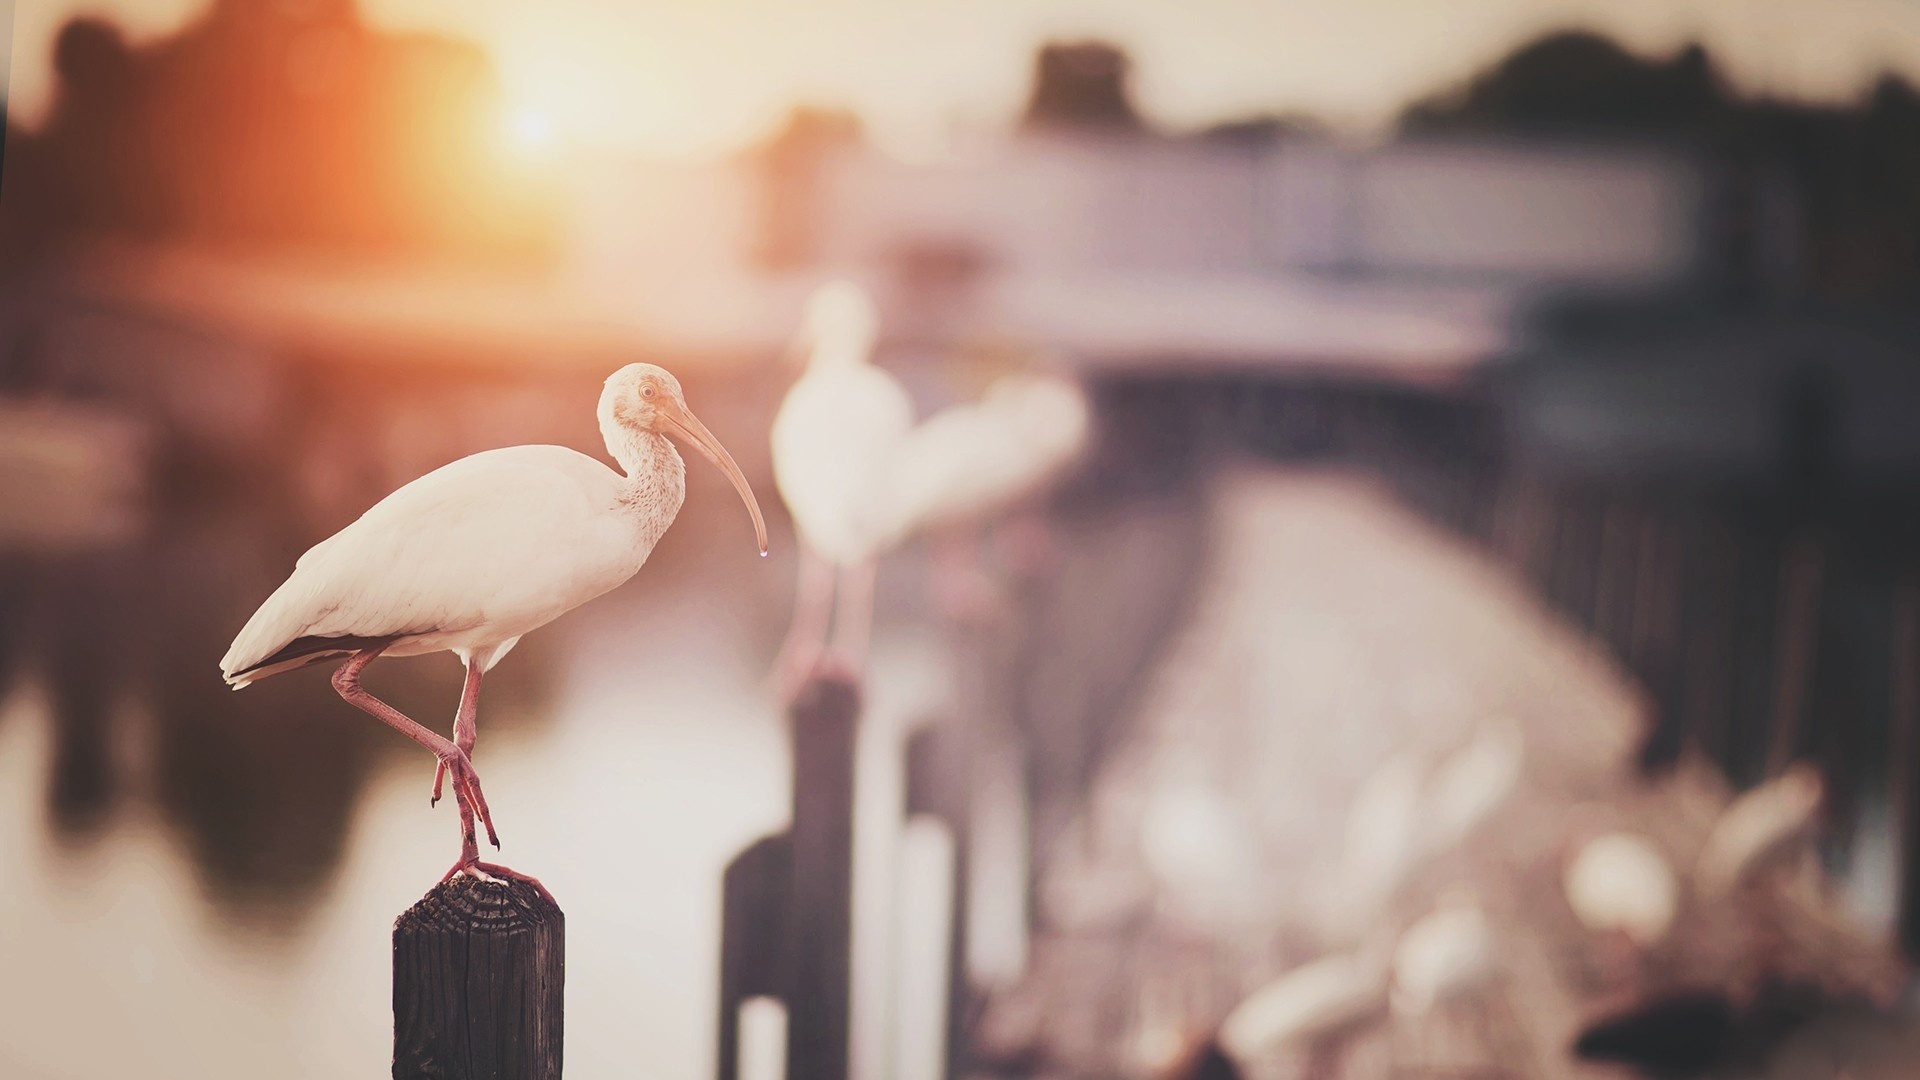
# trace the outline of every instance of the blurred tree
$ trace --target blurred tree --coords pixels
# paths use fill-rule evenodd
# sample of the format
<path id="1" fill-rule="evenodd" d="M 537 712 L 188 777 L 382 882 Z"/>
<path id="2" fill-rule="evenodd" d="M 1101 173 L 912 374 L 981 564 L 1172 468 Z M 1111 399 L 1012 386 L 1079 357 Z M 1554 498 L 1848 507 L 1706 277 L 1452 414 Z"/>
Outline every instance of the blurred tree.
<path id="1" fill-rule="evenodd" d="M 1728 89 L 1704 47 L 1690 45 L 1664 60 L 1640 58 L 1602 36 L 1566 31 L 1527 44 L 1462 86 L 1421 100 L 1404 111 L 1400 129 L 1409 134 L 1496 132 L 1520 135 L 1627 138 L 1693 146 L 1726 167 L 1725 207 L 1728 236 L 1746 241 L 1765 229 L 1758 217 L 1773 212 L 1760 195 L 1770 177 L 1785 179 L 1798 201 L 1799 288 L 1817 296 L 1857 301 L 1902 302 L 1920 292 L 1920 95 L 1904 81 L 1889 75 L 1858 106 L 1836 107 L 1744 98 Z"/>
<path id="2" fill-rule="evenodd" d="M 221 0 L 181 32 L 148 45 L 130 47 L 114 25 L 89 17 L 65 25 L 55 44 L 56 100 L 43 130 L 17 145 L 7 215 L 32 220 L 59 234 L 107 234 L 238 247 L 309 247 L 379 253 L 526 254 L 540 249 L 552 225 L 529 191 L 506 175 L 493 143 L 501 124 L 499 91 L 487 59 L 472 45 L 425 35 L 382 35 L 363 27 L 350 0 L 308 0 L 302 3 Z"/>
<path id="3" fill-rule="evenodd" d="M 1120 133 L 1144 132 L 1147 126 L 1132 103 L 1129 85 L 1131 62 L 1123 50 L 1103 42 L 1047 43 L 1036 56 L 1034 85 L 1021 125 L 1028 130 L 1086 130 Z"/>
<path id="4" fill-rule="evenodd" d="M 1664 62 L 1641 59 L 1601 35 L 1563 31 L 1524 46 L 1461 88 L 1419 101 L 1408 109 L 1402 123 L 1403 131 L 1418 132 L 1496 127 L 1519 132 L 1564 130 L 1639 133 L 1693 129 L 1715 121 L 1730 99 L 1704 48 L 1693 44 Z"/>

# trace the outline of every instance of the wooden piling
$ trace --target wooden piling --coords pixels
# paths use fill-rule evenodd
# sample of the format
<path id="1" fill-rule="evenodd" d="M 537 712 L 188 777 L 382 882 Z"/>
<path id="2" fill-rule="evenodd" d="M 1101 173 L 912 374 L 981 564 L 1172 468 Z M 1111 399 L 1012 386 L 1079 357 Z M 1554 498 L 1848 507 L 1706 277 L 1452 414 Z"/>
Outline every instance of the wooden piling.
<path id="1" fill-rule="evenodd" d="M 789 831 L 757 840 L 729 864 L 723 882 L 717 1076 L 729 1080 L 740 1076 L 741 1006 L 751 998 L 776 999 L 786 1010 L 784 1059 L 786 1080 L 846 1080 L 850 1059 L 853 819 L 855 756 L 860 703 L 858 687 L 844 679 L 817 674 L 803 686 L 790 707 L 793 749 L 793 813 Z"/>
<path id="2" fill-rule="evenodd" d="M 908 742 L 906 755 L 905 816 L 927 815 L 942 821 L 953 840 L 954 850 L 947 948 L 945 1050 L 945 1077 L 954 1079 L 967 1071 L 965 1022 L 969 990 L 966 967 L 969 884 L 969 860 L 972 810 L 971 749 L 963 732 L 951 725 L 931 724 L 916 732 Z"/>
<path id="3" fill-rule="evenodd" d="M 565 931 L 562 910 L 523 882 L 483 882 L 462 874 L 437 886 L 396 921 L 393 933 L 394 1080 L 561 1080 Z"/>
<path id="4" fill-rule="evenodd" d="M 742 851 L 728 866 L 723 877 L 717 1068 L 718 1080 L 741 1080 L 741 1008 L 753 997 L 773 998 L 785 1005 L 791 984 L 789 956 L 791 945 L 792 848 L 790 836 L 782 834 L 762 838 Z"/>
<path id="5" fill-rule="evenodd" d="M 1896 937 L 1908 960 L 1920 960 L 1920 798 L 1916 798 L 1914 756 L 1920 749 L 1920 571 L 1905 566 L 1896 573 L 1890 647 L 1892 651 L 1888 756 L 1888 797 L 1899 847 L 1896 911 Z"/>
<path id="6" fill-rule="evenodd" d="M 857 686 L 841 679 L 817 676 L 802 688 L 792 707 L 794 762 L 794 804 L 790 834 L 792 866 L 790 985 L 788 1001 L 788 1080 L 845 1080 L 848 1074 L 851 1006 L 852 864 L 855 748 L 860 701 Z"/>

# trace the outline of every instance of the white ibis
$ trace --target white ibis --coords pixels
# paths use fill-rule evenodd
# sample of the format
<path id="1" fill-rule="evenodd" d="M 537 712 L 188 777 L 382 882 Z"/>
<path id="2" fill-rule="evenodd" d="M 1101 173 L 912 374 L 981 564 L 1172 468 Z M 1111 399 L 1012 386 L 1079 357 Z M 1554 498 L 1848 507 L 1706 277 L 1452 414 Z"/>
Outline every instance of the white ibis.
<path id="1" fill-rule="evenodd" d="M 1190 915 L 1203 914 L 1208 923 L 1248 913 L 1242 909 L 1249 902 L 1257 903 L 1247 881 L 1260 861 L 1256 838 L 1233 806 L 1194 761 L 1174 765 L 1153 783 L 1142 813 L 1139 850 L 1146 867 L 1160 882 L 1175 907 Z"/>
<path id="2" fill-rule="evenodd" d="M 1441 761 L 1433 774 L 1422 809 L 1424 822 L 1430 832 L 1426 842 L 1434 849 L 1446 848 L 1461 840 L 1487 819 L 1518 786 L 1524 760 L 1524 739 L 1519 725 L 1507 717 L 1486 721 L 1470 743 Z"/>
<path id="3" fill-rule="evenodd" d="M 886 472 L 914 420 L 911 400 L 895 378 L 871 362 L 879 320 L 872 299 L 856 284 L 836 281 L 821 288 L 809 301 L 802 332 L 811 345 L 806 368 L 781 404 L 770 435 L 776 485 L 792 516 L 800 544 L 794 618 L 776 665 L 776 677 L 789 691 L 812 670 L 821 657 L 837 606 L 834 648 L 856 671 L 863 660 L 871 617 L 875 561 L 891 538 L 882 500 Z"/>
<path id="4" fill-rule="evenodd" d="M 630 364 L 607 379 L 597 407 L 600 430 L 620 472 L 587 455 L 560 446 L 519 446 L 474 454 L 433 471 L 394 491 L 345 528 L 303 554 L 290 576 L 249 619 L 220 663 L 224 678 L 236 689 L 267 676 L 337 657 L 348 656 L 331 681 L 341 697 L 429 749 L 438 759 L 432 801 L 438 802 L 445 774 L 451 773 L 464 833 L 461 860 L 448 872 L 532 879 L 479 859 L 473 821 L 477 814 L 495 848 L 500 845 L 470 756 L 475 740 L 480 680 L 525 634 L 627 581 L 639 570 L 680 509 L 685 495 L 684 464 L 668 436 L 690 443 L 729 477 L 750 511 L 762 556 L 768 551 L 765 528 L 749 483 L 726 450 L 689 410 L 676 377 L 652 364 Z M 360 674 L 376 658 L 453 651 L 467 670 L 451 742 L 367 693 Z"/>
<path id="5" fill-rule="evenodd" d="M 1497 945 L 1492 925 L 1481 907 L 1464 898 L 1452 898 L 1407 928 L 1396 945 L 1392 965 L 1391 1003 L 1396 1013 L 1413 1017 L 1424 1016 L 1442 1003 L 1474 992 L 1491 980 L 1496 971 Z"/>
<path id="6" fill-rule="evenodd" d="M 1586 929 L 1604 935 L 1622 935 L 1636 948 L 1648 949 L 1663 939 L 1675 921 L 1679 903 L 1679 884 L 1674 870 L 1660 850 L 1648 838 L 1628 832 L 1608 832 L 1584 843 L 1567 865 L 1563 877 L 1563 889 L 1570 908 Z"/>
<path id="7" fill-rule="evenodd" d="M 1423 755 L 1403 750 L 1375 770 L 1358 788 L 1349 811 L 1339 871 L 1329 879 L 1325 910 L 1330 921 L 1352 929 L 1368 924 L 1408 877 L 1422 855 L 1418 843 L 1422 822 L 1420 798 L 1427 767 Z"/>
<path id="8" fill-rule="evenodd" d="M 1298 967 L 1253 992 L 1232 1010 L 1220 1026 L 1216 1043 L 1235 1062 L 1257 1061 L 1284 1047 L 1309 1044 L 1336 1037 L 1384 1012 L 1387 1001 L 1387 974 L 1382 963 L 1357 954 L 1335 954 Z"/>
<path id="9" fill-rule="evenodd" d="M 1482 723 L 1471 741 L 1430 766 L 1425 754 L 1416 750 L 1402 751 L 1377 768 L 1357 789 L 1348 818 L 1340 868 L 1330 879 L 1323 899 L 1325 919 L 1341 932 L 1349 933 L 1372 924 L 1381 909 L 1426 862 L 1464 840 L 1505 802 L 1519 784 L 1524 760 L 1524 739 L 1518 724 L 1502 716 Z"/>
<path id="10" fill-rule="evenodd" d="M 1824 785 L 1818 771 L 1807 764 L 1798 764 L 1736 798 L 1724 810 L 1714 824 L 1695 863 L 1695 879 L 1702 898 L 1711 900 L 1723 897 L 1762 866 L 1810 833 L 1824 798 Z"/>
<path id="11" fill-rule="evenodd" d="M 1089 411 L 1083 394 L 1074 383 L 1059 377 L 1030 372 L 1000 377 L 989 386 L 980 401 L 948 407 L 916 427 L 901 446 L 889 472 L 888 506 L 894 533 L 900 534 L 990 517 L 1037 490 L 1078 454 L 1086 439 Z"/>

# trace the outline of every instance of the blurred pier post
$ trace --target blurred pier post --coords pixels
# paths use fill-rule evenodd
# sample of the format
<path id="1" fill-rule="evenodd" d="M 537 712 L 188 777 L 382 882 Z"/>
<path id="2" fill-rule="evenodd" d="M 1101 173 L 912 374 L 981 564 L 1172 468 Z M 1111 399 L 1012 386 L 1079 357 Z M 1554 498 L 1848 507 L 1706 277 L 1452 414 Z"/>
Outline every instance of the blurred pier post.
<path id="1" fill-rule="evenodd" d="M 787 1001 L 789 1032 L 787 1080 L 845 1080 L 849 1072 L 851 916 L 855 750 L 860 703 L 858 687 L 842 679 L 815 677 L 802 689 L 792 708 L 794 778 L 791 846 L 793 863 L 792 888 L 791 992 Z"/>
<path id="2" fill-rule="evenodd" d="M 1891 639 L 1891 676 L 1887 782 L 1889 806 L 1900 849 L 1896 903 L 1898 943 L 1909 958 L 1920 958 L 1920 797 L 1916 797 L 1916 755 L 1920 749 L 1920 672 L 1920 572 L 1909 566 L 1898 573 L 1894 587 Z"/>
<path id="3" fill-rule="evenodd" d="M 905 814 L 909 819 L 923 815 L 940 821 L 953 841 L 945 968 L 943 1076 L 950 1080 L 966 1073 L 965 1047 L 969 989 L 966 965 L 972 799 L 971 752 L 965 733 L 954 724 L 937 722 L 921 728 L 909 740 L 906 750 Z"/>
<path id="4" fill-rule="evenodd" d="M 785 1007 L 790 979 L 787 949 L 792 938 L 788 900 L 792 893 L 792 849 L 790 835 L 780 834 L 759 839 L 734 858 L 723 874 L 717 1073 L 719 1080 L 758 1080 L 741 1067 L 741 1046 L 763 1034 L 746 1030 L 742 1022 L 742 1007 L 754 999 L 772 999 Z M 754 1048 L 755 1061 L 777 1060 L 784 1063 L 786 1049 L 783 1044 L 776 1049 Z"/>
<path id="5" fill-rule="evenodd" d="M 392 1076 L 400 1080 L 561 1080 L 565 932 L 563 912 L 525 882 L 489 883 L 462 875 L 439 885 L 396 920 L 393 935 L 393 1002 L 395 1033 Z"/>
<path id="6" fill-rule="evenodd" d="M 787 833 L 762 838 L 738 854 L 724 873 L 717 1075 L 723 1080 L 759 1080 L 742 1076 L 742 1054 L 763 1065 L 769 1060 L 768 1047 L 749 1044 L 779 1029 L 743 1030 L 741 1008 L 754 999 L 776 999 L 786 1011 L 784 1058 L 786 1080 L 846 1080 L 850 1062 L 852 895 L 855 754 L 860 706 L 859 688 L 844 679 L 816 676 L 802 688 L 790 709 L 794 772 L 792 821 Z"/>

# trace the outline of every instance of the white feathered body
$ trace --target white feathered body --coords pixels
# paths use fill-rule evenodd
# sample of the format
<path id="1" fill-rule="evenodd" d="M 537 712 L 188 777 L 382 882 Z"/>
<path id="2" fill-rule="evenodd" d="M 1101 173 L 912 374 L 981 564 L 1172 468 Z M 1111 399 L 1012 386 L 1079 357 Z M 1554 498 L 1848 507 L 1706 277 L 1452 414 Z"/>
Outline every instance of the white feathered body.
<path id="1" fill-rule="evenodd" d="M 878 555 L 889 539 L 883 488 L 888 471 L 913 422 L 911 398 L 890 374 L 868 363 L 843 363 L 810 369 L 795 382 L 776 416 L 771 433 L 772 460 L 777 485 L 801 538 L 812 550 L 839 566 L 853 565 Z"/>
<path id="2" fill-rule="evenodd" d="M 953 406 L 933 416 L 913 431 L 891 464 L 886 501 L 895 535 L 991 517 L 1042 488 L 1080 453 L 1087 437 L 1088 407 L 1077 385 L 1049 376 L 1019 375 L 998 379 L 979 402 Z"/>
<path id="3" fill-rule="evenodd" d="M 647 473 L 629 478 L 584 454 L 559 446 L 519 446 L 475 454 L 435 470 L 393 492 L 345 528 L 303 554 L 293 573 L 247 622 L 221 663 L 222 672 L 235 688 L 307 661 L 295 659 L 256 671 L 247 671 L 300 637 L 398 638 L 385 654 L 403 656 L 446 650 L 487 665 L 497 661 L 522 635 L 625 582 L 639 570 L 685 500 L 684 464 L 665 437 L 648 436 L 658 441 Z"/>

